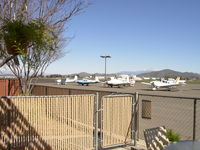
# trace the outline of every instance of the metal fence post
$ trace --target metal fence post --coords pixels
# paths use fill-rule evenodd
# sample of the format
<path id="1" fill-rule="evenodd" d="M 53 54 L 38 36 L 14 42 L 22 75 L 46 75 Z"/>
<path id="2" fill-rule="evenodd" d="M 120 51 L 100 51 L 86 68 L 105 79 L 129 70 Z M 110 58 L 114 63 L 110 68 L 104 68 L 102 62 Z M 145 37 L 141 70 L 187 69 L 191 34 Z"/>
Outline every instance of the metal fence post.
<path id="1" fill-rule="evenodd" d="M 139 95 L 137 91 L 135 94 L 135 99 L 134 114 L 134 131 L 135 129 L 134 138 L 134 146 L 136 146 L 136 141 L 138 134 L 138 127 L 139 117 L 137 116 L 139 116 L 137 108 L 139 104 Z"/>
<path id="2" fill-rule="evenodd" d="M 99 98 L 99 94 L 97 91 L 96 96 L 96 98 L 94 102 L 94 138 L 93 136 L 94 142 L 94 149 L 97 150 L 98 150 L 98 146 L 99 148 L 98 143 L 98 104 Z"/>
<path id="3" fill-rule="evenodd" d="M 193 108 L 194 112 L 193 110 L 193 140 L 197 139 L 196 138 L 196 132 L 195 134 L 196 128 L 196 107 L 197 99 L 194 99 L 194 103 Z"/>
<path id="4" fill-rule="evenodd" d="M 131 134 L 132 142 L 131 142 L 135 147 L 136 145 L 136 124 L 135 126 L 136 115 L 135 117 L 136 112 L 135 107 L 136 109 L 135 104 L 136 106 L 136 100 L 133 98 L 136 98 L 136 95 L 133 95 L 132 98 L 132 107 L 131 122 Z"/>

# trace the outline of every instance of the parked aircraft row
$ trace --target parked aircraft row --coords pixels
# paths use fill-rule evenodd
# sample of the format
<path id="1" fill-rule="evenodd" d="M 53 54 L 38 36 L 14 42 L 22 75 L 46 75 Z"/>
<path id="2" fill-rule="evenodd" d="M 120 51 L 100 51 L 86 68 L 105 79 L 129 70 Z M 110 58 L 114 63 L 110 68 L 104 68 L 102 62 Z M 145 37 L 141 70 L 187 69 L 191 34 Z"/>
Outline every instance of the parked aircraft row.
<path id="1" fill-rule="evenodd" d="M 110 80 L 106 82 L 102 82 L 111 87 L 118 86 L 118 87 L 123 86 L 134 86 L 135 82 L 135 80 L 131 79 L 130 80 L 128 75 L 125 76 L 123 76 L 120 78 L 111 77 L 111 80 Z M 68 79 L 70 78 L 64 79 L 59 79 L 57 80 L 57 84 L 61 84 L 63 85 L 65 84 L 74 82 L 80 84 L 80 85 L 84 85 L 88 86 L 90 84 L 100 83 L 100 81 L 98 77 L 94 77 L 96 78 L 94 80 L 88 79 L 78 80 L 78 77 L 76 76 L 75 75 L 74 79 Z"/>
<path id="2" fill-rule="evenodd" d="M 180 77 L 177 77 L 177 79 L 170 79 L 166 80 L 162 79 L 159 81 L 158 80 L 147 83 L 148 82 L 140 82 L 143 84 L 148 85 L 152 87 L 152 90 L 156 90 L 160 88 L 165 88 L 169 90 L 170 90 L 175 87 L 186 84 L 185 82 L 187 81 L 183 80 L 180 80 Z M 102 83 L 106 84 L 108 87 L 112 87 L 117 86 L 115 87 L 128 86 L 133 86 L 135 85 L 135 81 L 134 79 L 130 79 L 128 75 L 124 75 L 119 78 L 113 77 L 111 77 L 109 81 L 103 82 L 101 82 Z M 74 82 L 78 84 L 83 86 L 84 85 L 88 86 L 90 84 L 100 83 L 100 82 L 100 80 L 96 76 L 94 80 L 88 79 L 78 80 L 78 77 L 76 76 L 75 75 L 74 79 L 68 79 L 70 78 L 65 79 L 61 79 L 57 80 L 57 84 L 65 84 Z"/>

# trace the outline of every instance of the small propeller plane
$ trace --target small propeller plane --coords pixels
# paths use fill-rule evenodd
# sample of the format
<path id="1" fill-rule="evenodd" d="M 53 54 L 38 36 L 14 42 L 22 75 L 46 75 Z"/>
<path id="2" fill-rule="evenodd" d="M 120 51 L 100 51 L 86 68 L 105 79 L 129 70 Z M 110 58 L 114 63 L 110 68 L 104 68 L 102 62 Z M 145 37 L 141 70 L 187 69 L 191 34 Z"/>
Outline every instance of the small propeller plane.
<path id="1" fill-rule="evenodd" d="M 107 81 L 106 84 L 110 87 L 119 86 L 117 87 L 126 86 L 134 86 L 135 82 L 135 80 L 130 80 L 129 77 L 130 76 L 126 76 L 126 78 L 120 78 L 116 79 L 115 77 L 111 77 L 111 80 Z"/>
<path id="2" fill-rule="evenodd" d="M 90 80 L 86 79 L 80 80 L 76 80 L 76 84 L 77 83 L 83 86 L 84 85 L 89 86 L 87 85 L 92 84 L 99 83 L 100 82 L 98 78 L 99 77 L 95 77 L 95 80 Z"/>
<path id="3" fill-rule="evenodd" d="M 151 86 L 153 91 L 154 91 L 160 88 L 168 88 L 166 89 L 170 90 L 175 87 L 182 85 L 184 84 L 182 83 L 180 83 L 180 77 L 177 77 L 177 79 L 173 81 L 174 80 L 167 80 L 155 81 L 149 82 L 151 83 L 142 82 L 142 84 L 149 85 Z"/>
<path id="4" fill-rule="evenodd" d="M 57 84 L 62 84 L 63 85 L 67 83 L 71 83 L 76 81 L 78 78 L 77 76 L 74 76 L 74 79 L 70 79 L 68 78 L 64 79 L 60 79 L 56 80 L 57 82 Z"/>
<path id="5" fill-rule="evenodd" d="M 66 78 L 65 83 L 69 83 L 76 82 L 78 80 L 78 76 L 74 76 L 74 79 L 72 79 Z"/>

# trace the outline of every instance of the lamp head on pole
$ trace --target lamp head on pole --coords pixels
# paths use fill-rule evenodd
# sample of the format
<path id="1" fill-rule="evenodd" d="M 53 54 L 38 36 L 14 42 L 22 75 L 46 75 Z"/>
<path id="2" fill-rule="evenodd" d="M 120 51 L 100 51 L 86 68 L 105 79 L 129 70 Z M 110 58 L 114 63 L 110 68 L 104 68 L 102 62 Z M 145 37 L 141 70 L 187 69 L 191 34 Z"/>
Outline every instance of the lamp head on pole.
<path id="1" fill-rule="evenodd" d="M 99 56 L 102 58 L 111 58 L 111 56 L 107 55 L 103 56 Z"/>

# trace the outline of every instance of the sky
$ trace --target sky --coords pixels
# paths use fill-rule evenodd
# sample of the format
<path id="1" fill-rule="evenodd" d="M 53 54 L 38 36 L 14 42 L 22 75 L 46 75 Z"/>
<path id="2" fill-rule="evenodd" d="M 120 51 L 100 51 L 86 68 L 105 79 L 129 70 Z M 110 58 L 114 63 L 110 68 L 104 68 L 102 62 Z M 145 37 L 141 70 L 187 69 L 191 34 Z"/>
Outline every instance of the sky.
<path id="1" fill-rule="evenodd" d="M 94 73 L 104 73 L 104 59 L 100 58 L 101 55 L 109 55 L 112 57 L 107 60 L 107 73 L 114 73 L 124 71 L 153 70 L 170 69 L 183 72 L 193 72 L 200 73 L 200 0 L 90 0 L 92 4 L 88 7 L 80 14 L 72 19 L 68 24 L 68 30 L 63 34 L 67 37 L 74 36 L 70 43 L 63 49 L 67 54 L 49 66 L 46 73 L 59 74 L 67 74 L 83 72 Z"/>

